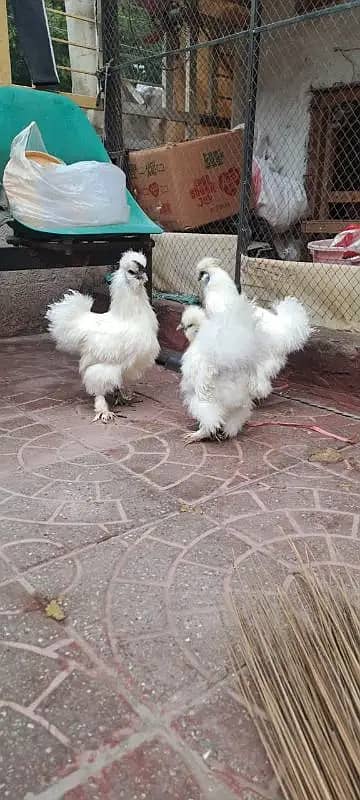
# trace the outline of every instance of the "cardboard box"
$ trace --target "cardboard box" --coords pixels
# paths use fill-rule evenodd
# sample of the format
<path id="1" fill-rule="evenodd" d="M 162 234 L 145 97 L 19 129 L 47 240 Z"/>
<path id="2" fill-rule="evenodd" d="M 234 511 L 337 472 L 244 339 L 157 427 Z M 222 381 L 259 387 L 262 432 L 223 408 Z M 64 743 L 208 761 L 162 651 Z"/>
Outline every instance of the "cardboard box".
<path id="1" fill-rule="evenodd" d="M 160 223 L 166 230 L 179 231 L 196 228 L 210 222 L 224 219 L 237 213 L 239 209 L 240 186 L 243 155 L 243 130 L 239 129 L 153 149 L 130 152 L 129 157 L 130 173 L 134 195 L 141 206 L 151 218 Z"/>

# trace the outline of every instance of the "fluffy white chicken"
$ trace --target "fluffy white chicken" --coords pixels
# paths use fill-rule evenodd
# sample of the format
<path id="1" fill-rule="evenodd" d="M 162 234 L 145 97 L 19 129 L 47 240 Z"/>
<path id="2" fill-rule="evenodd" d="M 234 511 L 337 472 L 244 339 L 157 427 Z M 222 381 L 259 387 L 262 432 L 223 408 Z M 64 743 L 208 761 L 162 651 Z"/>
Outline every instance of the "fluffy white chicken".
<path id="1" fill-rule="evenodd" d="M 238 309 L 214 312 L 209 319 L 201 308 L 191 307 L 185 310 L 182 317 L 181 326 L 190 344 L 182 358 L 181 373 L 181 391 L 186 407 L 199 424 L 198 431 L 184 435 L 187 444 L 213 437 L 224 438 L 235 437 L 251 415 L 252 403 L 249 388 L 249 368 L 260 356 L 256 325 L 252 314 L 243 299 L 238 295 L 238 300 L 243 313 L 239 314 Z"/>
<path id="2" fill-rule="evenodd" d="M 272 312 L 257 306 L 243 294 L 239 294 L 234 282 L 226 272 L 219 267 L 216 259 L 206 258 L 198 264 L 199 292 L 203 308 L 191 307 L 184 312 L 181 325 L 190 344 L 182 359 L 181 391 L 190 414 L 198 421 L 199 427 L 196 432 L 186 435 L 186 441 L 190 443 L 221 434 L 227 437 L 236 437 L 251 414 L 253 400 L 271 394 L 271 381 L 284 365 L 288 354 L 304 345 L 310 333 L 310 325 L 305 309 L 295 298 L 288 298 L 275 306 Z"/>
<path id="3" fill-rule="evenodd" d="M 79 371 L 87 393 L 95 397 L 95 419 L 106 423 L 114 417 L 106 400 L 106 395 L 118 390 L 123 390 L 127 383 L 139 379 L 146 369 L 153 365 L 159 352 L 159 346 L 157 337 L 158 323 L 145 290 L 146 277 L 146 257 L 140 252 L 128 251 L 121 257 L 118 270 L 114 273 L 110 287 L 111 302 L 108 312 L 101 314 L 91 312 L 93 297 L 74 291 L 69 292 L 60 300 L 51 304 L 48 309 L 46 316 L 49 321 L 49 331 L 59 349 L 80 356 Z"/>
<path id="4" fill-rule="evenodd" d="M 303 348 L 311 333 L 309 318 L 305 308 L 296 298 L 288 297 L 274 305 L 271 310 L 265 309 L 248 300 L 243 294 L 240 296 L 234 282 L 228 274 L 218 266 L 216 259 L 204 258 L 198 265 L 200 288 L 200 295 L 206 314 L 209 318 L 214 314 L 238 307 L 239 313 L 244 314 L 239 298 L 243 298 L 243 303 L 250 309 L 257 328 L 257 335 L 261 342 L 262 357 L 251 365 L 249 376 L 249 385 L 251 397 L 255 399 L 265 399 L 272 391 L 272 381 L 285 365 L 288 355 Z"/>

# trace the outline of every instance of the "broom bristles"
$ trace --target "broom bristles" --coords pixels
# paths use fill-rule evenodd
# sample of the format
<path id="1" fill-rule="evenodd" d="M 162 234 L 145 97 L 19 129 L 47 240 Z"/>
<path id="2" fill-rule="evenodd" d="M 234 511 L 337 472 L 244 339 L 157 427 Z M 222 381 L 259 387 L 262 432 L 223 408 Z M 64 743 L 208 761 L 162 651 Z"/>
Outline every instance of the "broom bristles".
<path id="1" fill-rule="evenodd" d="M 325 584 L 305 567 L 299 575 L 299 593 L 292 598 L 281 588 L 274 599 L 261 596 L 256 603 L 241 611 L 233 596 L 236 632 L 231 649 L 233 663 L 242 700 L 250 712 L 286 800 L 360 800 L 360 624 L 357 611 L 343 586 L 335 581 L 335 585 Z"/>

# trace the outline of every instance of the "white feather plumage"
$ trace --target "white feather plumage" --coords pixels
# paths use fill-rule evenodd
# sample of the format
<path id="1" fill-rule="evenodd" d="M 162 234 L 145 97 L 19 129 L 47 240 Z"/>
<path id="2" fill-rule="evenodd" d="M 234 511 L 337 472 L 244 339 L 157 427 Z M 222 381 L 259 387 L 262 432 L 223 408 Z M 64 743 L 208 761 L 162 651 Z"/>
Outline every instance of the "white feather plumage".
<path id="1" fill-rule="evenodd" d="M 153 365 L 159 352 L 159 346 L 157 336 L 158 322 L 149 302 L 144 285 L 146 281 L 146 257 L 141 253 L 129 251 L 122 256 L 118 270 L 114 273 L 110 287 L 110 309 L 105 314 L 91 313 L 93 298 L 76 292 L 67 293 L 63 298 L 49 306 L 46 316 L 49 321 L 49 332 L 56 342 L 58 348 L 80 356 L 79 370 L 87 393 L 95 397 L 96 418 L 106 422 L 114 416 L 109 410 L 105 395 L 122 388 L 129 382 L 139 379 L 146 369 Z"/>
<path id="2" fill-rule="evenodd" d="M 250 379 L 250 389 L 252 397 L 258 399 L 265 399 L 272 391 L 272 381 L 285 366 L 288 356 L 292 353 L 302 349 L 311 335 L 311 328 L 308 315 L 305 308 L 296 298 L 288 297 L 283 300 L 275 303 L 271 310 L 267 310 L 253 303 L 254 314 L 269 351 L 267 356 L 257 364 L 255 364 Z"/>
<path id="3" fill-rule="evenodd" d="M 311 333 L 310 321 L 305 308 L 296 298 L 288 297 L 274 304 L 271 310 L 265 309 L 248 300 L 244 293 L 240 296 L 234 282 L 228 274 L 218 266 L 216 259 L 204 258 L 197 264 L 200 286 L 200 295 L 206 314 L 209 318 L 216 313 L 237 309 L 245 325 L 250 313 L 255 322 L 258 347 L 257 357 L 250 366 L 249 387 L 252 399 L 265 399 L 272 391 L 272 381 L 283 368 L 289 355 L 303 348 Z"/>
<path id="4" fill-rule="evenodd" d="M 250 416 L 254 399 L 267 396 L 271 391 L 271 381 L 284 365 L 288 354 L 304 345 L 310 333 L 310 328 L 306 311 L 296 299 L 289 298 L 277 304 L 272 311 L 260 308 L 243 294 L 239 294 L 234 282 L 226 272 L 218 267 L 216 259 L 205 258 L 198 265 L 200 292 L 203 309 L 193 307 L 186 310 L 182 318 L 182 326 L 190 344 L 182 359 L 182 372 L 181 389 L 185 403 L 190 413 L 199 422 L 199 430 L 186 437 L 189 442 L 214 436 L 221 428 L 226 437 L 235 437 Z"/>
<path id="5" fill-rule="evenodd" d="M 258 355 L 258 342 L 256 332 L 256 324 L 242 299 L 238 296 L 245 320 L 237 313 L 238 309 L 229 309 L 225 312 L 214 312 L 209 319 L 201 309 L 194 308 L 185 310 L 182 320 L 183 327 L 190 344 L 183 356 L 181 370 L 182 374 L 181 387 L 184 402 L 190 413 L 199 422 L 199 430 L 185 437 L 188 442 L 193 442 L 218 435 L 220 430 L 228 437 L 235 437 L 251 414 L 252 405 L 249 388 L 249 368 Z"/>

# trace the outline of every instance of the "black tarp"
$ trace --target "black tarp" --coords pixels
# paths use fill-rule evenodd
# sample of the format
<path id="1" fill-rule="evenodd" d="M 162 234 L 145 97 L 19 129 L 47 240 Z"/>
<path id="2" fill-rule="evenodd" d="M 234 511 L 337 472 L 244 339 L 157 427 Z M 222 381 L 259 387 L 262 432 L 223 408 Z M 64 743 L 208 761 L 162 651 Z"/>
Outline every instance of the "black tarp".
<path id="1" fill-rule="evenodd" d="M 14 19 L 21 49 L 29 71 L 32 83 L 36 86 L 45 86 L 54 87 L 59 85 L 59 79 L 56 67 L 44 0 L 11 0 Z"/>

